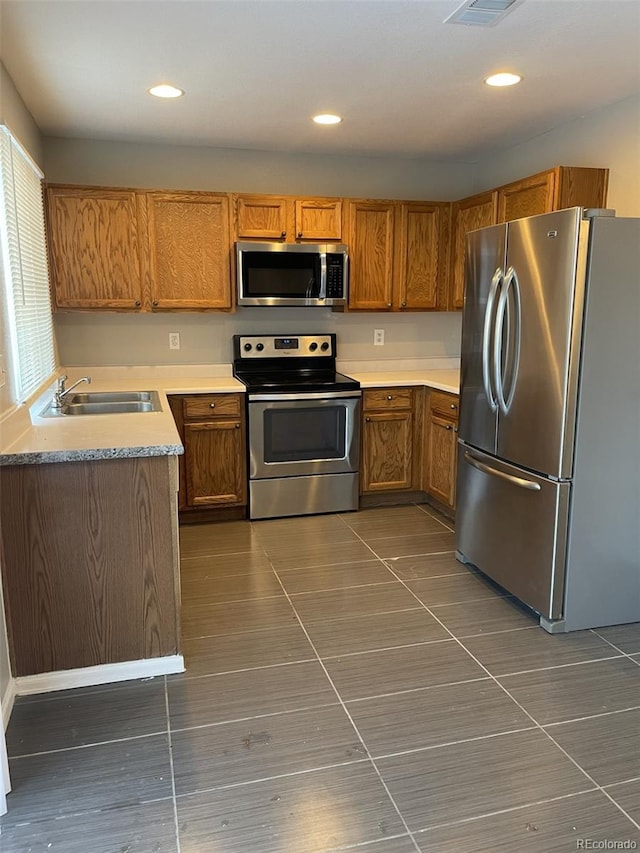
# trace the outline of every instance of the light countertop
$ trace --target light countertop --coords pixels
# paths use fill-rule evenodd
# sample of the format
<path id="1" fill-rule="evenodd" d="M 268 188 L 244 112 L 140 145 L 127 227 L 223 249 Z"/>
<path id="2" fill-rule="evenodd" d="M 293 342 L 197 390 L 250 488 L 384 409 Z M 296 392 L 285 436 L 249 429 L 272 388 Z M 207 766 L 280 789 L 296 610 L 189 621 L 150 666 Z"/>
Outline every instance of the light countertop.
<path id="1" fill-rule="evenodd" d="M 354 371 L 349 371 L 349 375 L 360 382 L 362 388 L 410 386 L 426 386 L 454 394 L 459 394 L 460 376 L 460 369 L 449 369 L 400 370 Z"/>
<path id="2" fill-rule="evenodd" d="M 167 399 L 167 394 L 244 393 L 246 387 L 231 376 L 231 365 L 198 365 L 179 368 L 154 367 L 114 368 L 103 367 L 67 370 L 69 386 L 84 374 L 92 376 L 92 386 L 80 385 L 77 391 L 158 391 L 161 403 L 161 412 L 111 414 L 45 418 L 40 415 L 52 399 L 53 384 L 29 406 L 18 407 L 11 420 L 0 423 L 0 465 L 30 464 L 130 457 L 182 454 L 183 448 Z M 377 364 L 374 370 L 352 369 L 346 363 L 339 368 L 359 382 L 363 388 L 423 385 L 456 394 L 459 390 L 459 369 L 404 369 Z"/>
<path id="3" fill-rule="evenodd" d="M 68 370 L 68 387 L 83 374 L 92 376 L 92 385 L 81 384 L 76 391 L 158 391 L 162 410 L 157 412 L 90 415 L 73 417 L 40 417 L 52 398 L 53 385 L 27 408 L 23 407 L 14 416 L 21 423 L 2 430 L 0 448 L 0 465 L 32 464 L 132 457 L 183 454 L 183 447 L 167 399 L 167 394 L 243 393 L 246 386 L 232 378 L 230 365 L 227 375 L 203 375 L 197 370 L 192 374 L 187 368 L 182 375 L 166 376 L 156 369 L 88 368 L 83 371 Z"/>

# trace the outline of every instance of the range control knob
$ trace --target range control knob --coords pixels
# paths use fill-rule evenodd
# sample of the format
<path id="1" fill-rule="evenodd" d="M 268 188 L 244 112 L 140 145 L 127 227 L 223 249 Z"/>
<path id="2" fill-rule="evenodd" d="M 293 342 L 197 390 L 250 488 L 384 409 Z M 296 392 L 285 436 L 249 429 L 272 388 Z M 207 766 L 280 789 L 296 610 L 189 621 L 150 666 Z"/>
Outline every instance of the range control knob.
<path id="1" fill-rule="evenodd" d="M 256 350 L 260 352 L 264 350 L 264 344 L 262 343 L 258 343 L 256 346 Z"/>
<path id="2" fill-rule="evenodd" d="M 252 344 L 247 342 L 247 343 L 244 344 L 244 350 L 248 352 L 252 350 Z"/>
<path id="3" fill-rule="evenodd" d="M 325 352 L 329 349 L 329 343 L 325 341 L 321 345 L 321 349 L 324 353 Z"/>
<path id="4" fill-rule="evenodd" d="M 317 350 L 318 346 L 318 345 L 316 342 L 312 342 L 309 346 L 310 351 L 314 352 Z"/>

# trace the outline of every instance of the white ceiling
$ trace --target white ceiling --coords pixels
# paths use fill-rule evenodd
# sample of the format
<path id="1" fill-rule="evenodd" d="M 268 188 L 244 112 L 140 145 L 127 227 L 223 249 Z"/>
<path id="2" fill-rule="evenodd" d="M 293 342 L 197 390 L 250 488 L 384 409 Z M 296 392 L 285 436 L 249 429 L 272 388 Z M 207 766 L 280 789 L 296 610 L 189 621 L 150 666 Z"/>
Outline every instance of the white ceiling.
<path id="1" fill-rule="evenodd" d="M 142 0 L 2 0 L 0 56 L 44 135 L 177 143 L 221 147 L 428 158 L 464 162 L 527 140 L 586 113 L 640 92 L 640 0 L 523 0 L 491 29 L 442 23 L 460 3 L 455 0 Z M 489 73 L 506 69 L 522 73 L 523 82 L 513 89 L 491 90 L 481 82 Z M 151 85 L 166 80 L 186 90 L 185 98 L 164 102 L 145 93 Z M 320 128 L 309 122 L 313 113 L 334 111 L 345 117 L 341 126 Z"/>

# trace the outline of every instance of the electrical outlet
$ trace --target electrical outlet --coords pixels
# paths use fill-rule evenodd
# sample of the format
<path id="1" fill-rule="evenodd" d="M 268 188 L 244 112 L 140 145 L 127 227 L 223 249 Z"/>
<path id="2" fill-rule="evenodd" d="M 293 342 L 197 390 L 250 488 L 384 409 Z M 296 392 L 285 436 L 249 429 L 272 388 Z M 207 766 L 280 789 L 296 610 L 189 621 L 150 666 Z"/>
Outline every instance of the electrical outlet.
<path id="1" fill-rule="evenodd" d="M 373 340 L 375 346 L 383 346 L 385 342 L 385 331 L 382 329 L 375 329 L 374 332 L 374 342 Z"/>
<path id="2" fill-rule="evenodd" d="M 180 350 L 180 332 L 169 332 L 169 349 L 174 350 Z"/>

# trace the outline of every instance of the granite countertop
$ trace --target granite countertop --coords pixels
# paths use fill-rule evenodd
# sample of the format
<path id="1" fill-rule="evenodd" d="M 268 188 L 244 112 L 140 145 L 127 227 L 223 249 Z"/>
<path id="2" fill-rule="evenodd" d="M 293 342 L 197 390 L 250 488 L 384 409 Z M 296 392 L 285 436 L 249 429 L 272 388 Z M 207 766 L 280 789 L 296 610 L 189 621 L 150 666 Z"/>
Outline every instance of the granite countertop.
<path id="1" fill-rule="evenodd" d="M 187 366 L 182 375 L 163 375 L 163 371 L 155 368 L 88 368 L 83 371 L 69 369 L 67 387 L 84 374 L 92 377 L 91 386 L 80 385 L 77 391 L 158 391 L 162 410 L 158 412 L 90 415 L 74 417 L 41 417 L 52 397 L 53 384 L 28 407 L 23 406 L 14 414 L 12 423 L 3 423 L 0 435 L 0 466 L 94 460 L 133 457 L 183 454 L 184 450 L 167 399 L 167 394 L 243 393 L 246 387 L 232 377 L 230 365 L 216 366 L 210 370 L 211 376 L 199 365 L 191 372 Z"/>
<path id="2" fill-rule="evenodd" d="M 230 365 L 186 365 L 182 367 L 104 367 L 66 370 L 69 386 L 84 374 L 92 377 L 92 386 L 80 385 L 77 391 L 158 391 L 162 410 L 158 412 L 45 418 L 40 415 L 52 399 L 53 383 L 31 405 L 18 407 L 14 413 L 0 422 L 0 466 L 181 454 L 184 450 L 167 401 L 167 394 L 244 393 L 245 386 L 232 377 Z M 459 368 L 410 364 L 356 363 L 345 362 L 338 365 L 340 370 L 360 382 L 362 388 L 424 385 L 455 394 L 459 393 Z"/>

